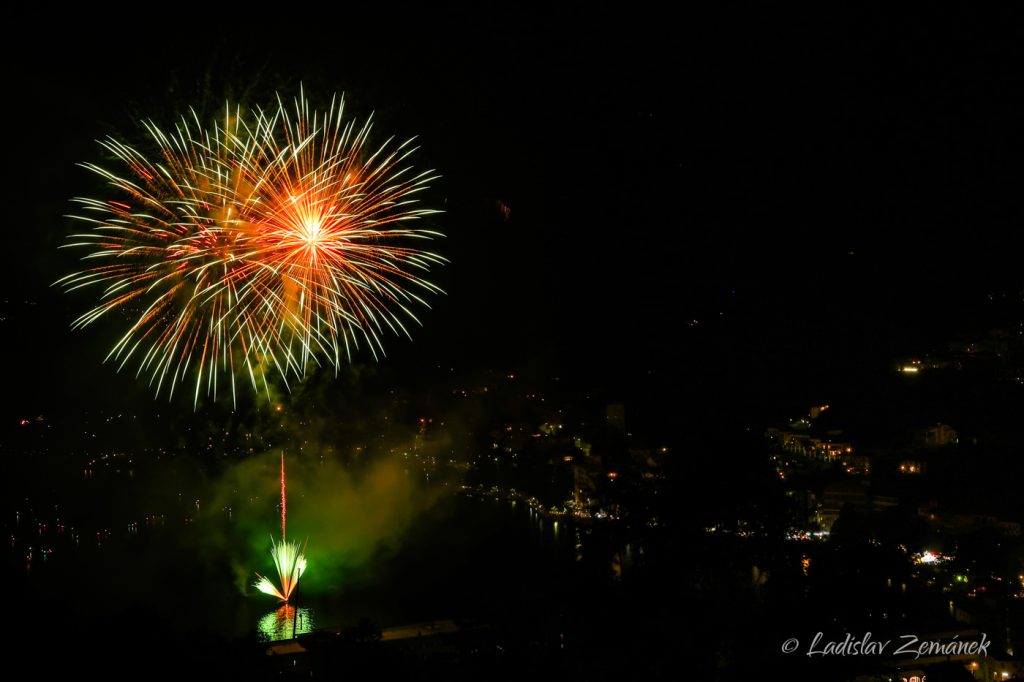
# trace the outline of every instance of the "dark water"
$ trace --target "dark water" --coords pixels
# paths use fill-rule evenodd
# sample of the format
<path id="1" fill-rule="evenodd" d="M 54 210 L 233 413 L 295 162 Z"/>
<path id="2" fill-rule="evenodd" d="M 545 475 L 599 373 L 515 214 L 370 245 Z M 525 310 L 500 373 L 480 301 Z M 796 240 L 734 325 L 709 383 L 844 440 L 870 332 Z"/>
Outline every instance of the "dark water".
<path id="1" fill-rule="evenodd" d="M 493 622 L 512 616 L 529 618 L 531 609 L 545 613 L 572 593 L 614 583 L 637 562 L 643 550 L 606 528 L 580 528 L 543 518 L 521 503 L 517 504 L 503 500 L 452 498 L 411 531 L 394 554 L 383 557 L 335 593 L 299 596 L 299 605 L 308 609 L 318 628 L 347 627 L 365 619 L 382 626 L 450 618 L 465 618 Z"/>
<path id="2" fill-rule="evenodd" d="M 280 607 L 269 597 L 244 588 L 252 579 L 251 571 L 231 564 L 229 549 L 213 551 L 191 544 L 187 534 L 141 534 L 137 540 L 114 546 L 87 547 L 65 560 L 40 561 L 38 555 L 29 569 L 12 557 L 7 565 L 16 620 L 8 622 L 8 636 L 16 639 L 77 638 L 87 641 L 141 636 L 176 639 L 213 638 L 224 641 L 281 639 L 305 631 L 350 627 L 366 620 L 379 627 L 451 618 L 493 623 L 557 619 L 559 613 L 613 585 L 644 559 L 641 545 L 610 528 L 579 528 L 540 517 L 526 506 L 505 500 L 467 498 L 453 495 L 439 502 L 410 529 L 397 546 L 382 552 L 363 565 L 327 581 L 315 573 L 325 568 L 312 561 L 294 599 L 300 619 L 294 622 L 295 609 Z M 319 589 L 326 581 L 338 585 L 334 590 Z"/>

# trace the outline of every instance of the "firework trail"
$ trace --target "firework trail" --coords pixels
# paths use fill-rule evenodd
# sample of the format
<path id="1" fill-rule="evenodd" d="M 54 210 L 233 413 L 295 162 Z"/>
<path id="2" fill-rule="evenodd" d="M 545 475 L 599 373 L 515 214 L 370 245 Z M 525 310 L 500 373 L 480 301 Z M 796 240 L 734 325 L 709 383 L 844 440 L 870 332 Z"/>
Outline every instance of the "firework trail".
<path id="1" fill-rule="evenodd" d="M 271 554 L 279 579 L 279 585 L 275 585 L 272 581 L 258 573 L 256 575 L 258 579 L 254 586 L 259 591 L 277 598 L 286 603 L 298 584 L 299 579 L 307 567 L 307 562 L 298 543 L 289 543 L 286 538 L 286 482 L 284 456 L 282 451 L 281 462 L 281 507 L 282 511 L 281 522 L 282 538 L 278 545 L 271 536 L 272 547 Z"/>
<path id="2" fill-rule="evenodd" d="M 412 225 L 437 211 L 421 207 L 416 199 L 436 176 L 410 168 L 411 141 L 370 146 L 371 120 L 360 125 L 345 117 L 343 99 L 334 99 L 326 111 L 314 111 L 301 93 L 290 108 L 278 96 L 275 108 L 247 111 L 227 104 L 220 120 L 204 130 L 194 110 L 170 131 L 143 123 L 156 151 L 150 156 L 110 137 L 99 144 L 121 165 L 117 172 L 94 164 L 82 165 L 105 181 L 114 198 L 77 198 L 78 220 L 90 229 L 72 236 L 65 246 L 89 249 L 83 260 L 89 267 L 57 281 L 67 290 L 99 289 L 99 303 L 72 323 L 77 329 L 118 313 L 128 327 L 106 356 L 122 368 L 131 360 L 159 393 L 192 381 L 195 403 L 203 393 L 216 399 L 219 385 L 228 382 L 232 400 L 236 399 L 236 377 L 269 394 L 268 375 L 301 379 L 313 366 L 330 365 L 337 373 L 363 343 L 375 359 L 382 355 L 385 333 L 409 334 L 407 321 L 419 322 L 413 309 L 441 290 L 423 277 L 445 258 L 417 247 L 442 233 Z"/>
<path id="3" fill-rule="evenodd" d="M 282 542 L 286 541 L 286 481 L 284 457 L 284 453 L 282 450 L 281 459 L 281 520 Z"/>

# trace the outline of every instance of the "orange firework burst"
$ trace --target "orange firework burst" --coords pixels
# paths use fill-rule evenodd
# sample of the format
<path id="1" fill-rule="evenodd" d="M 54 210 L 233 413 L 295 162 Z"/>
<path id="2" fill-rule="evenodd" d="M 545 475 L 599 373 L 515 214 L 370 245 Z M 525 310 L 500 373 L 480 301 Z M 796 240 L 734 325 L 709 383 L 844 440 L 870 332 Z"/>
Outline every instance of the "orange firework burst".
<path id="1" fill-rule="evenodd" d="M 220 376 L 228 377 L 233 398 L 237 375 L 247 375 L 255 390 L 267 386 L 266 372 L 275 372 L 285 379 L 304 376 L 311 364 L 330 364 L 337 370 L 364 341 L 375 359 L 383 352 L 382 337 L 386 331 L 408 335 L 406 320 L 417 321 L 412 308 L 440 289 L 423 278 L 432 266 L 445 262 L 440 255 L 415 247 L 417 241 L 443 236 L 438 232 L 411 227 L 414 221 L 438 212 L 419 206 L 416 197 L 434 178 L 431 171 L 415 173 L 407 164 L 413 141 L 370 147 L 371 120 L 361 125 L 343 115 L 343 99 L 334 100 L 325 112 L 312 111 L 301 93 L 291 110 L 278 98 L 276 108 L 248 112 L 226 105 L 223 118 L 205 131 L 194 111 L 167 133 L 150 122 L 143 124 L 159 150 L 152 158 L 112 138 L 99 143 L 125 166 L 126 172 L 114 173 L 92 163 L 83 166 L 105 179 L 118 195 L 116 200 L 75 199 L 82 212 L 73 217 L 90 225 L 91 231 L 74 235 L 69 245 L 92 249 L 84 260 L 95 266 L 59 280 L 67 290 L 96 286 L 104 288 L 100 303 L 73 323 L 81 328 L 118 309 L 127 315 L 131 325 L 107 355 L 123 367 L 134 356 L 158 393 L 194 378 L 195 401 L 203 391 L 216 397 Z"/>

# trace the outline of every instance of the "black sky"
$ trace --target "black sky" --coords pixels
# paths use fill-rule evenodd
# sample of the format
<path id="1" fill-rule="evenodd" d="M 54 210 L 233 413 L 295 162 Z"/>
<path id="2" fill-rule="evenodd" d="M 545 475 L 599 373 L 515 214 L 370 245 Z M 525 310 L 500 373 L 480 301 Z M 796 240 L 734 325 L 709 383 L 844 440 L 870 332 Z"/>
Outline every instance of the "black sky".
<path id="1" fill-rule="evenodd" d="M 98 158 L 94 140 L 109 133 L 140 138 L 134 121 L 144 116 L 167 124 L 189 105 L 211 112 L 227 97 L 262 101 L 276 90 L 294 94 L 300 81 L 315 101 L 345 90 L 357 114 L 375 111 L 380 131 L 421 139 L 419 162 L 444 174 L 432 196 L 445 211 L 443 252 L 453 262 L 436 277 L 447 291 L 410 345 L 396 338 L 390 345 L 399 364 L 542 365 L 598 382 L 655 370 L 681 382 L 761 390 L 827 375 L 853 376 L 866 364 L 937 342 L 955 332 L 993 323 L 989 296 L 1024 289 L 1015 237 L 1020 230 L 1021 36 L 1012 17 L 933 9 L 910 16 L 862 9 L 801 14 L 770 9 L 667 16 L 655 14 L 530 18 L 497 12 L 471 17 L 442 12 L 372 21 L 335 14 L 304 17 L 300 31 L 285 16 L 257 28 L 190 14 L 189 20 L 50 31 L 32 47 L 5 44 L 8 259 L 3 274 L 4 336 L 13 387 L 4 400 L 42 405 L 60 391 L 81 392 L 96 384 L 133 390 L 99 362 L 108 340 L 66 328 L 88 297 L 64 297 L 48 286 L 75 263 L 55 249 L 69 231 L 69 199 L 96 186 L 74 163 Z M 501 220 L 499 201 L 510 208 L 510 221 Z M 38 15 L 21 25 L 41 26 Z"/>

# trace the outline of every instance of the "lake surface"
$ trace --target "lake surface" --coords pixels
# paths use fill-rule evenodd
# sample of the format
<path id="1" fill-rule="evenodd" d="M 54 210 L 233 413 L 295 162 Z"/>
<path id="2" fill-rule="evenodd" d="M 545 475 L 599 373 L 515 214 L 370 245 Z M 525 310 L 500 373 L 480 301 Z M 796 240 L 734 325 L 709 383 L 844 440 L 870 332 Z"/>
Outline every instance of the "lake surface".
<path id="1" fill-rule="evenodd" d="M 110 547 L 92 548 L 48 565 L 37 558 L 30 571 L 12 557 L 7 565 L 18 620 L 15 637 L 94 637 L 99 633 L 116 638 L 127 632 L 151 632 L 154 637 L 278 640 L 314 630 L 350 627 L 365 621 L 384 627 L 451 618 L 496 623 L 518 620 L 552 621 L 575 603 L 589 602 L 643 560 L 643 547 L 619 529 L 608 527 L 580 528 L 541 517 L 521 502 L 450 495 L 419 519 L 395 547 L 381 552 L 355 570 L 337 577 L 335 590 L 317 589 L 326 581 L 315 573 L 325 568 L 312 561 L 293 601 L 296 608 L 278 606 L 272 598 L 244 587 L 252 581 L 252 567 L 231 565 L 232 548 L 197 551 L 187 538 L 169 534 Z"/>

